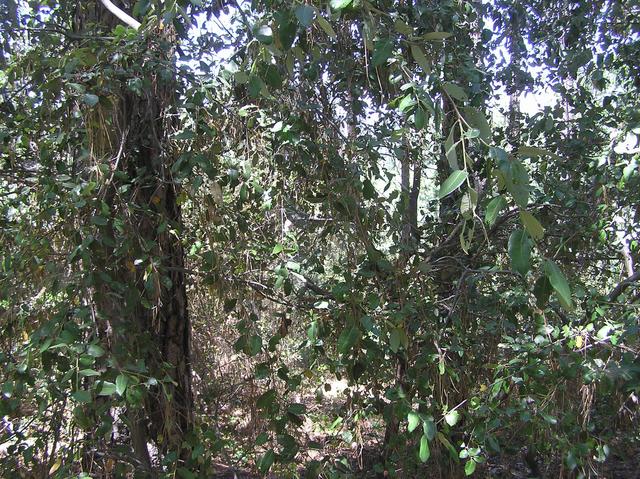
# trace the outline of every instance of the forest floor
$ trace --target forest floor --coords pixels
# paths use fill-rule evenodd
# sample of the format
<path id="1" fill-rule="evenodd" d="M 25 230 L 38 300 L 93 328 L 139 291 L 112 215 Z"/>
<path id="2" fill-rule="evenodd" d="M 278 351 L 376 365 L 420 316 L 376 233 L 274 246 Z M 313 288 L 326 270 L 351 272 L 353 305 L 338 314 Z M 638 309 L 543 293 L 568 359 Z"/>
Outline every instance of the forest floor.
<path id="1" fill-rule="evenodd" d="M 561 478 L 576 477 L 562 472 L 557 461 L 553 461 L 546 467 L 541 467 L 541 476 L 533 476 L 522 457 L 503 456 L 501 457 L 490 457 L 486 464 L 478 467 L 473 477 L 487 479 L 491 478 L 502 479 L 527 479 L 535 477 L 541 478 Z M 619 455 L 614 453 L 603 464 L 599 464 L 587 473 L 586 477 L 605 479 L 640 479 L 640 447 L 634 453 Z M 260 479 L 262 476 L 246 471 L 220 465 L 214 479 Z M 362 479 L 385 477 L 369 470 L 365 467 L 361 470 L 356 470 L 352 473 L 343 475 L 345 478 Z M 430 472 L 426 467 L 419 475 L 419 479 L 445 479 L 444 475 Z M 268 479 L 290 479 L 290 475 L 269 474 Z M 352 456 L 352 462 L 355 466 L 358 461 Z M 414 478 L 400 475 L 399 477 L 410 479 Z M 304 477 L 302 468 L 299 477 Z M 376 459 L 378 454 L 372 451 Z"/>
<path id="2" fill-rule="evenodd" d="M 269 474 L 268 479 L 288 479 L 304 477 L 304 464 L 312 460 L 328 460 L 333 463 L 341 459 L 349 467 L 342 477 L 357 479 L 388 477 L 374 471 L 374 465 L 380 462 L 384 431 L 381 424 L 364 422 L 364 426 L 350 442 L 350 433 L 332 424 L 345 402 L 345 390 L 348 384 L 344 381 L 332 381 L 329 389 L 324 391 L 320 401 L 318 397 L 308 396 L 297 398 L 307 406 L 309 416 L 301 428 L 299 440 L 303 443 L 299 455 L 300 467 L 289 469 L 288 472 Z M 561 458 L 538 457 L 539 475 L 534 475 L 526 463 L 524 449 L 520 453 L 489 456 L 485 464 L 479 464 L 473 476 L 477 478 L 486 478 L 511 479 L 580 477 L 568 473 L 563 467 Z M 640 443 L 621 443 L 610 444 L 611 451 L 606 461 L 602 463 L 593 462 L 585 468 L 586 477 L 608 479 L 640 479 Z M 258 479 L 264 476 L 257 475 L 241 467 L 236 468 L 219 464 L 214 479 Z M 447 479 L 459 476 L 433 472 L 434 451 L 432 451 L 431 466 L 428 462 L 417 477 L 421 479 Z M 397 477 L 402 478 L 413 479 L 413 476 L 403 475 L 401 471 L 397 471 Z M 306 447 L 311 441 L 317 445 L 322 445 L 322 449 Z M 247 437 L 251 443 L 252 433 L 248 432 Z M 224 459 L 220 462 L 230 463 Z M 459 477 L 464 477 L 463 472 Z"/>
<path id="3" fill-rule="evenodd" d="M 286 472 L 278 472 L 278 463 L 273 468 L 276 472 L 269 475 L 268 479 L 285 479 L 304 478 L 304 466 L 312 460 L 334 463 L 341 458 L 349 467 L 342 477 L 357 479 L 388 477 L 374 471 L 374 466 L 381 461 L 384 427 L 380 421 L 360 421 L 361 429 L 354 432 L 336 424 L 336 418 L 345 417 L 349 394 L 347 382 L 327 379 L 326 388 L 320 382 L 316 391 L 308 390 L 291 400 L 304 403 L 307 409 L 307 418 L 296 434 L 302 450 L 297 457 L 299 465 L 288 468 Z M 487 457 L 487 462 L 478 466 L 473 476 L 477 478 L 522 479 L 536 477 L 545 478 L 567 478 L 580 476 L 569 474 L 563 466 L 562 458 L 538 456 L 539 475 L 534 476 L 526 463 L 524 450 Z M 225 424 L 230 438 L 244 437 L 246 449 L 250 451 L 257 434 L 268 425 L 255 411 L 255 396 L 260 393 L 253 385 L 244 389 L 234 389 L 234 397 L 243 399 L 234 406 L 221 412 L 220 424 Z M 610 455 L 604 463 L 593 462 L 585 467 L 585 477 L 608 479 L 640 479 L 640 442 L 629 443 L 621 442 L 610 444 Z M 214 479 L 257 479 L 263 477 L 250 471 L 253 459 L 245 456 L 240 459 L 220 456 Z M 410 479 L 435 479 L 465 477 L 459 465 L 455 474 L 434 472 L 438 451 L 432 449 L 432 456 L 418 476 L 404 474 L 398 470 L 395 477 Z M 236 450 L 242 449 L 243 444 L 238 441 Z M 441 457 L 441 464 L 449 461 Z M 315 447 L 308 447 L 313 442 Z"/>

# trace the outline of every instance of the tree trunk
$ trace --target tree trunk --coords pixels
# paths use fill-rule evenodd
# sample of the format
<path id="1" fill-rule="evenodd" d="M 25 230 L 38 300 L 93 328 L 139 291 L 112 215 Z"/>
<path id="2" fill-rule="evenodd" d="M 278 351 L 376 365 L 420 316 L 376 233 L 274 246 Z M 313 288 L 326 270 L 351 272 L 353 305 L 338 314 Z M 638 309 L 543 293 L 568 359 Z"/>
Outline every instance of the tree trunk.
<path id="1" fill-rule="evenodd" d="M 143 467 L 152 467 L 147 444 L 154 442 L 160 452 L 177 451 L 183 460 L 189 455 L 184 443 L 185 436 L 193 427 L 193 406 L 190 357 L 190 322 L 188 313 L 184 271 L 184 254 L 180 238 L 182 218 L 179 203 L 180 185 L 173 180 L 171 169 L 175 159 L 169 138 L 176 128 L 175 93 L 175 35 L 172 25 L 159 25 L 140 34 L 145 58 L 136 59 L 137 72 L 128 65 L 122 71 L 132 71 L 130 78 L 122 78 L 111 87 L 115 94 L 109 114 L 113 120 L 111 132 L 101 134 L 110 137 L 102 149 L 110 159 L 110 178 L 105 184 L 105 200 L 111 209 L 112 217 L 127 218 L 123 237 L 105 257 L 104 268 L 115 281 L 126 284 L 124 291 L 107 282 L 97 292 L 96 302 L 107 326 L 101 328 L 111 346 L 113 356 L 119 364 L 143 364 L 145 374 L 159 381 L 140 402 L 126 400 L 132 405 L 125 415 L 135 456 Z M 92 14 L 97 13 L 97 28 L 113 27 L 113 15 L 96 3 L 93 8 L 84 6 Z M 141 81 L 143 86 L 135 91 L 130 86 L 130 80 Z M 116 233 L 106 233 L 115 239 Z M 119 302 L 114 297 L 125 298 Z"/>
<path id="2" fill-rule="evenodd" d="M 509 15 L 509 26 L 508 45 L 510 57 L 510 75 L 507 84 L 507 91 L 509 98 L 508 122 L 506 135 L 507 140 L 513 151 L 518 149 L 520 141 L 520 125 L 521 121 L 520 100 L 520 95 L 522 92 L 522 61 L 520 13 L 517 6 L 513 6 L 510 10 Z"/>
<path id="3" fill-rule="evenodd" d="M 124 106 L 128 114 L 125 118 L 125 124 L 130 133 L 126 147 L 132 154 L 129 170 L 144 171 L 138 178 L 139 186 L 134 193 L 132 203 L 150 208 L 149 212 L 138 217 L 139 224 L 138 229 L 141 240 L 155 244 L 150 253 L 158 263 L 156 277 L 152 295 L 154 308 L 150 309 L 140 302 L 137 308 L 137 318 L 144 318 L 143 332 L 147 334 L 158 349 L 148 351 L 148 359 L 150 367 L 167 373 L 175 383 L 165 383 L 163 392 L 159 391 L 149 405 L 149 417 L 153 422 L 151 430 L 156 441 L 161 435 L 166 448 L 173 450 L 180 449 L 184 435 L 192 426 L 192 402 L 190 360 L 190 329 L 184 275 L 184 255 L 181 243 L 177 235 L 181 227 L 181 212 L 177 200 L 180 188 L 171 178 L 171 167 L 174 161 L 167 138 L 174 128 L 169 113 L 172 109 L 175 86 L 173 80 L 162 79 L 162 74 L 156 74 L 149 78 L 151 89 L 138 96 L 130 94 Z M 146 271 L 139 271 L 139 285 L 141 297 L 149 296 L 149 287 L 145 285 Z M 166 56 L 160 59 L 172 66 L 171 52 L 159 52 Z"/>

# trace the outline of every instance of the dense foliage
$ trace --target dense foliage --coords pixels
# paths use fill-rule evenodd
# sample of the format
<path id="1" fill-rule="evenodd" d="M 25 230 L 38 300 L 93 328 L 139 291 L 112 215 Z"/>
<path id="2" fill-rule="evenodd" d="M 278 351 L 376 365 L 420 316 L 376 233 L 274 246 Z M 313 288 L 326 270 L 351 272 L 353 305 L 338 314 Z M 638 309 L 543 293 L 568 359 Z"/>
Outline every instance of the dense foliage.
<path id="1" fill-rule="evenodd" d="M 279 477 L 343 477 L 355 474 L 409 477 L 496 475 L 498 464 L 524 460 L 533 475 L 591 476 L 636 443 L 640 387 L 638 255 L 640 187 L 640 10 L 634 2 L 428 0 L 420 2 L 371 0 L 212 2 L 197 0 L 114 2 L 142 25 L 118 17 L 102 2 L 8 1 L 0 6 L 0 231 L 1 391 L 0 472 L 45 477 L 213 477 L 223 464 Z"/>

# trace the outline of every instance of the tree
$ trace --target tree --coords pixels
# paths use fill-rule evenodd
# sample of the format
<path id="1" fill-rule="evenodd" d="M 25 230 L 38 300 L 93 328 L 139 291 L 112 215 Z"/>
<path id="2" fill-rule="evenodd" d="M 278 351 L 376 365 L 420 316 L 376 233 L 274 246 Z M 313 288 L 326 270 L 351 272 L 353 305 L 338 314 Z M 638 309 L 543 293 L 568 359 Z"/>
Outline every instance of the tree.
<path id="1" fill-rule="evenodd" d="M 34 107 L 42 116 L 23 122 L 34 126 L 33 136 L 12 162 L 26 176 L 19 181 L 37 185 L 42 181 L 52 186 L 61 205 L 45 211 L 44 229 L 59 221 L 72 221 L 78 226 L 59 235 L 51 250 L 64 254 L 79 266 L 55 271 L 63 278 L 54 283 L 52 294 L 65 292 L 60 313 L 40 331 L 41 354 L 57 346 L 63 355 L 70 347 L 78 356 L 73 378 L 72 395 L 79 404 L 92 403 L 93 410 L 80 405 L 74 410 L 87 427 L 99 415 L 103 425 L 116 420 L 108 402 L 100 401 L 100 396 L 120 396 L 126 409 L 124 416 L 138 463 L 148 469 L 152 466 L 146 444 L 154 442 L 161 451 L 183 451 L 183 442 L 193 426 L 190 357 L 190 330 L 184 276 L 184 261 L 180 233 L 182 226 L 179 202 L 180 187 L 171 176 L 177 153 L 170 140 L 176 126 L 175 29 L 159 18 L 137 34 L 117 25 L 115 38 L 106 37 L 118 22 L 112 14 L 121 11 L 108 1 L 67 8 L 67 4 L 58 6 L 49 22 L 69 32 L 65 38 L 54 32 L 55 46 L 62 54 L 62 64 L 42 64 L 33 84 L 26 83 L 27 90 L 40 92 Z M 76 316 L 90 314 L 91 327 L 68 338 L 58 336 Z M 74 127 L 79 134 L 63 128 L 60 134 L 75 136 L 51 143 L 51 133 L 57 122 Z M 34 35 L 46 41 L 53 37 L 48 28 L 37 28 Z M 31 154 L 44 151 L 42 164 L 29 167 Z M 74 198 L 74 206 L 69 209 L 66 188 Z M 44 369 L 49 369 L 57 353 L 53 353 Z M 66 185 L 59 190 L 60 177 Z M 65 359 L 58 367 L 69 365 Z"/>
<path id="2" fill-rule="evenodd" d="M 101 2 L 44 2 L 2 9 L 1 24 L 20 26 L 3 36 L 0 200 L 3 247 L 0 282 L 3 329 L 2 412 L 13 424 L 2 436 L 10 446 L 6 470 L 28 469 L 59 477 L 91 471 L 114 477 L 144 469 L 149 475 L 213 475 L 216 461 L 230 450 L 259 472 L 282 471 L 320 443 L 305 437 L 305 417 L 318 426 L 329 416 L 322 436 L 375 450 L 360 467 L 393 477 L 419 477 L 425 464 L 446 476 L 470 475 L 501 453 L 513 458 L 526 445 L 532 472 L 562 464 L 560 471 L 585 472 L 592 461 L 604 462 L 616 441 L 634 434 L 611 426 L 614 418 L 629 426 L 638 418 L 632 396 L 638 394 L 637 255 L 638 110 L 637 27 L 631 2 L 614 1 L 602 6 L 583 2 L 405 2 L 342 0 L 309 3 Z M 323 459 L 306 461 L 309 476 L 340 477 L 351 464 L 325 445 Z M 243 373 L 222 409 L 216 392 L 227 387 L 212 370 L 223 370 L 221 356 L 229 356 Z M 337 379 L 348 382 L 337 409 L 321 398 Z M 531 113 L 524 92 L 546 103 Z"/>

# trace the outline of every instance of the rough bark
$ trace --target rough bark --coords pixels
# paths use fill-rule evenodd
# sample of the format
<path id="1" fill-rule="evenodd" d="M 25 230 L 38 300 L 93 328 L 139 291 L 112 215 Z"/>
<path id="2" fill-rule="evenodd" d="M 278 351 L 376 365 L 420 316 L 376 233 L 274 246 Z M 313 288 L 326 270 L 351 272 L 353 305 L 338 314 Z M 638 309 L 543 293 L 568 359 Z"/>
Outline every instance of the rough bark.
<path id="1" fill-rule="evenodd" d="M 144 34 L 146 57 L 139 60 L 144 77 L 142 91 L 135 92 L 128 88 L 126 77 L 112 87 L 117 93 L 109 114 L 113 119 L 113 131 L 106 133 L 110 138 L 116 137 L 119 141 L 109 141 L 112 173 L 105 198 L 114 213 L 123 218 L 128 218 L 126 235 L 129 250 L 125 251 L 124 245 L 114 248 L 115 262 L 103 265 L 113 278 L 128 285 L 128 295 L 122 303 L 114 302 L 110 284 L 105 284 L 98 294 L 97 304 L 108 326 L 102 329 L 115 355 L 143 361 L 150 376 L 162 383 L 152 389 L 139 407 L 132 407 L 125 415 L 130 434 L 131 445 L 140 464 L 146 468 L 152 467 L 147 445 L 154 442 L 160 452 L 179 451 L 184 458 L 188 453 L 183 446 L 185 435 L 192 429 L 193 421 L 190 354 L 190 328 L 184 272 L 184 254 L 179 235 L 181 228 L 181 213 L 178 201 L 181 186 L 172 179 L 171 168 L 175 160 L 169 138 L 175 130 L 175 36 L 171 26 L 162 25 Z M 83 8 L 97 13 L 97 28 L 111 28 L 113 17 L 97 3 Z M 149 258 L 145 263 L 146 267 L 136 267 L 131 260 L 145 255 Z M 129 189 L 120 190 L 126 181 Z"/>
<path id="2" fill-rule="evenodd" d="M 507 92 L 509 96 L 508 124 L 507 129 L 507 138 L 508 142 L 514 151 L 518 148 L 520 140 L 520 126 L 521 120 L 520 101 L 519 97 L 522 91 L 521 71 L 522 65 L 521 33 L 520 16 L 519 9 L 515 6 L 510 9 L 508 45 L 510 57 L 511 57 L 510 74 L 507 86 Z"/>
<path id="3" fill-rule="evenodd" d="M 170 365 L 167 372 L 176 384 L 165 384 L 166 393 L 159 393 L 150 406 L 150 416 L 154 422 L 153 435 L 157 437 L 161 434 L 170 449 L 180 448 L 184 434 L 190 429 L 192 425 L 190 355 L 190 329 L 184 275 L 184 255 L 180 240 L 172 230 L 181 226 L 181 211 L 177 202 L 179 187 L 171 178 L 171 166 L 174 160 L 168 141 L 168 135 L 173 129 L 169 114 L 174 103 L 174 83 L 156 74 L 151 80 L 152 89 L 141 96 L 129 95 L 127 108 L 126 125 L 130 132 L 127 147 L 133 154 L 131 167 L 144 172 L 133 200 L 138 205 L 148 206 L 151 211 L 139 218 L 139 233 L 144 240 L 156 243 L 152 253 L 159 261 L 158 274 L 166 278 L 155 285 L 155 310 L 150 310 L 139 304 L 137 317 L 146 317 L 145 326 L 149 335 L 155 339 L 159 351 L 149 351 L 154 367 L 161 368 L 165 364 Z M 168 67 L 172 66 L 172 51 L 160 53 Z M 158 231 L 163 221 L 172 226 Z M 141 277 L 138 284 L 145 285 Z M 160 48 L 156 44 L 150 48 Z"/>

